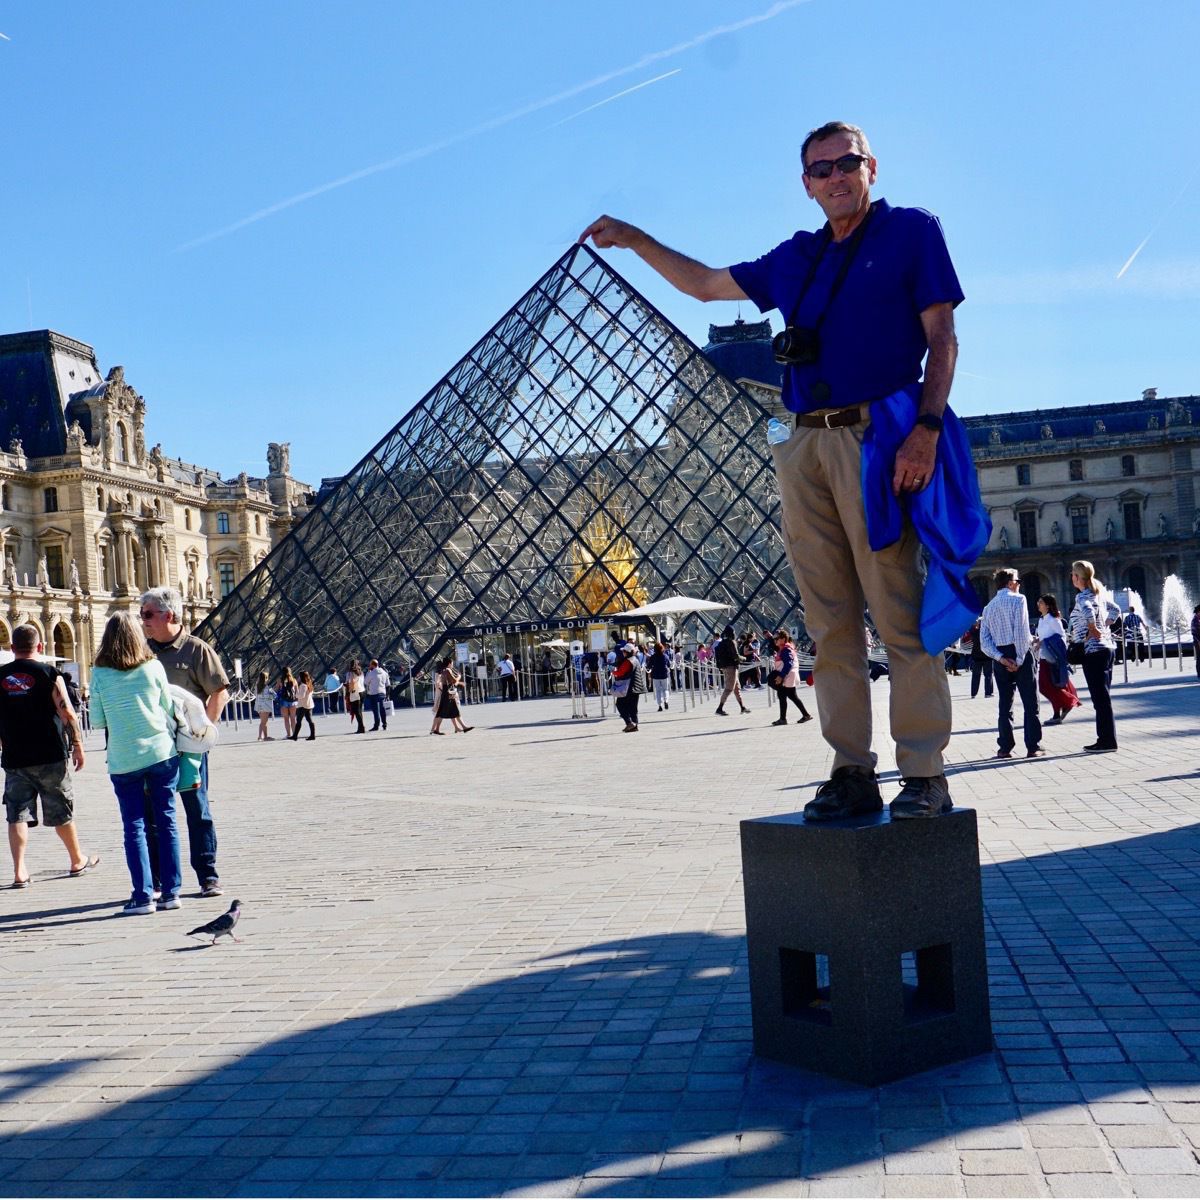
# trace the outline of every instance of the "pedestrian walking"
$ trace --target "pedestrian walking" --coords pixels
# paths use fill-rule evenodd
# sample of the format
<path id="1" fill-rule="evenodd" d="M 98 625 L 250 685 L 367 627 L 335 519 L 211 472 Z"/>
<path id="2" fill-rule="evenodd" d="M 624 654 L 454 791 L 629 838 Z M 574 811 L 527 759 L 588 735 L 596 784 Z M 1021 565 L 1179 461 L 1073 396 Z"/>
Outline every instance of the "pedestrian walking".
<path id="1" fill-rule="evenodd" d="M 824 737 L 834 750 L 833 774 L 805 809 L 805 820 L 818 821 L 878 811 L 882 805 L 872 741 L 870 686 L 859 608 L 847 598 L 864 596 L 886 645 L 897 698 L 889 713 L 903 787 L 890 808 L 896 818 L 935 817 L 952 809 L 942 756 L 951 734 L 951 700 L 940 652 L 973 616 L 963 565 L 975 560 L 988 526 L 964 429 L 946 409 L 957 353 L 953 309 L 964 298 L 937 218 L 920 208 L 894 208 L 869 194 L 878 169 L 863 129 L 835 120 L 809 132 L 801 148 L 804 189 L 827 217 L 820 232 L 798 232 L 760 258 L 716 269 L 674 251 L 636 227 L 606 215 L 598 218 L 579 236 L 601 248 L 630 248 L 678 290 L 703 301 L 752 299 L 763 312 L 779 308 L 786 320 L 775 349 L 785 368 L 781 401 L 795 415 L 796 432 L 772 449 L 780 494 L 783 537 L 804 604 L 807 629 L 821 646 L 815 680 Z M 932 565 L 925 567 L 922 540 Z"/>
<path id="2" fill-rule="evenodd" d="M 627 643 L 621 647 L 613 672 L 611 692 L 615 697 L 615 707 L 625 722 L 623 733 L 638 732 L 638 709 L 640 696 L 645 690 L 645 668 L 635 661 L 636 648 L 633 643 Z"/>
<path id="3" fill-rule="evenodd" d="M 1200 603 L 1194 609 L 1191 625 L 1192 649 L 1197 676 L 1200 678 Z"/>
<path id="4" fill-rule="evenodd" d="M 800 679 L 796 649 L 788 632 L 780 628 L 774 635 L 775 650 L 772 675 L 776 680 L 775 687 L 779 704 L 779 719 L 771 723 L 775 726 L 788 725 L 787 706 L 789 701 L 800 710 L 799 724 L 806 723 L 812 718 L 799 696 L 797 689 Z"/>
<path id="5" fill-rule="evenodd" d="M 514 701 L 518 700 L 516 676 L 516 669 L 510 654 L 505 653 L 498 666 L 498 670 L 502 701 Z"/>
<path id="6" fill-rule="evenodd" d="M 1045 724 L 1059 725 L 1080 702 L 1070 677 L 1072 669 L 1068 659 L 1066 632 L 1055 595 L 1045 594 L 1038 598 L 1037 604 L 1040 616 L 1036 632 L 1036 642 L 1038 657 L 1038 685 L 1040 693 L 1048 699 L 1054 715 Z"/>
<path id="7" fill-rule="evenodd" d="M 292 739 L 297 725 L 296 711 L 297 707 L 298 682 L 290 667 L 285 667 L 280 681 L 279 690 L 281 714 L 283 720 L 285 738 Z"/>
<path id="8" fill-rule="evenodd" d="M 37 628 L 23 623 L 13 630 L 11 641 L 13 660 L 0 667 L 0 764 L 5 772 L 4 798 L 9 844 L 14 870 L 12 888 L 21 889 L 30 885 L 31 875 L 26 863 L 28 829 L 39 824 L 39 801 L 41 822 L 54 829 L 69 855 L 69 876 L 78 877 L 99 864 L 99 857 L 86 854 L 80 847 L 74 816 L 74 798 L 71 774 L 67 766 L 68 751 L 55 718 L 67 732 L 70 762 L 75 772 L 84 769 L 85 759 L 80 726 L 59 671 L 38 658 L 44 651 Z"/>
<path id="9" fill-rule="evenodd" d="M 306 740 L 315 740 L 316 732 L 312 714 L 315 702 L 315 690 L 312 677 L 308 671 L 302 671 L 297 684 L 294 730 L 291 740 L 298 741 L 303 722 L 307 721 L 310 732 Z"/>
<path id="10" fill-rule="evenodd" d="M 156 656 L 139 627 L 127 613 L 118 612 L 108 619 L 92 673 L 91 713 L 94 727 L 108 729 L 108 770 L 119 805 L 124 833 L 124 851 L 133 889 L 120 915 L 135 916 L 179 908 L 182 881 L 179 838 L 176 823 L 175 796 L 180 774 L 180 761 L 175 742 L 175 711 L 166 669 Z M 155 885 L 148 846 L 148 835 L 155 839 L 160 896 L 155 904 Z M 153 832 L 147 830 L 146 807 L 153 811 Z"/>
<path id="11" fill-rule="evenodd" d="M 205 642 L 187 632 L 183 626 L 183 601 L 178 589 L 159 586 L 141 596 L 141 621 L 151 649 L 165 669 L 169 683 L 180 687 L 200 700 L 210 723 L 217 724 L 229 696 L 229 679 L 216 652 Z M 206 751 L 200 758 L 197 786 L 180 788 L 180 797 L 185 811 L 189 846 L 189 862 L 199 881 L 204 897 L 223 895 L 217 864 L 217 835 L 209 801 L 209 755 Z M 153 805 L 147 809 L 153 819 Z"/>
<path id="12" fill-rule="evenodd" d="M 1109 625 L 1119 610 L 1104 586 L 1095 574 L 1093 564 L 1085 559 L 1072 562 L 1072 583 L 1079 591 L 1070 616 L 1070 634 L 1072 642 L 1083 645 L 1083 671 L 1095 713 L 1097 740 L 1083 748 L 1088 753 L 1114 753 L 1118 748 L 1110 691 L 1112 665 L 1114 654 L 1114 640 Z"/>
<path id="13" fill-rule="evenodd" d="M 345 684 L 348 710 L 351 724 L 358 726 L 352 731 L 361 735 L 366 732 L 362 714 L 365 686 L 362 668 L 358 660 L 354 658 L 347 668 Z"/>
<path id="14" fill-rule="evenodd" d="M 366 702 L 373 715 L 373 724 L 370 731 L 387 730 L 387 717 L 386 704 L 390 682 L 389 674 L 377 659 L 372 658 L 365 676 Z"/>
<path id="15" fill-rule="evenodd" d="M 1019 591 L 1019 575 L 1015 569 L 1001 568 L 994 573 L 995 595 L 982 612 L 980 634 L 985 651 L 999 664 L 995 677 L 999 701 L 998 758 L 1011 759 L 1015 741 L 1012 716 L 1014 693 L 1019 693 L 1023 710 L 1023 735 L 1027 758 L 1039 757 L 1043 752 L 1040 746 L 1042 732 L 1039 718 L 1028 607 L 1025 598 Z"/>
<path id="16" fill-rule="evenodd" d="M 268 673 L 264 670 L 259 673 L 255 686 L 254 709 L 259 719 L 259 723 L 256 740 L 265 741 L 275 740 L 269 734 L 269 722 L 274 710 L 276 691 L 270 687 Z"/>
<path id="17" fill-rule="evenodd" d="M 672 655 L 664 641 L 660 640 L 655 643 L 654 648 L 648 659 L 648 669 L 659 712 L 669 710 L 670 694 L 670 680 L 672 665 Z"/>
<path id="18" fill-rule="evenodd" d="M 470 732 L 474 726 L 466 726 L 462 720 L 456 692 L 462 681 L 452 665 L 452 660 L 447 656 L 439 665 L 439 678 L 434 720 L 430 733 L 436 735 L 442 735 L 441 722 L 446 719 L 450 720 L 456 732 Z"/>
<path id="19" fill-rule="evenodd" d="M 993 685 L 994 661 L 984 648 L 980 634 L 980 621 L 976 620 L 970 634 L 970 664 L 971 686 L 970 695 L 972 699 L 977 697 L 982 677 L 985 698 L 991 698 L 993 694 Z"/>
<path id="20" fill-rule="evenodd" d="M 739 675 L 741 659 L 733 627 L 725 626 L 721 639 L 717 642 L 713 656 L 716 665 L 723 673 L 724 687 L 720 697 L 716 711 L 717 715 L 727 715 L 724 705 L 731 695 L 736 699 L 743 714 L 750 711 L 743 701 Z"/>
<path id="21" fill-rule="evenodd" d="M 342 711 L 343 704 L 342 687 L 342 682 L 336 670 L 331 667 L 326 675 L 323 686 L 326 696 L 326 710 L 330 715 Z"/>

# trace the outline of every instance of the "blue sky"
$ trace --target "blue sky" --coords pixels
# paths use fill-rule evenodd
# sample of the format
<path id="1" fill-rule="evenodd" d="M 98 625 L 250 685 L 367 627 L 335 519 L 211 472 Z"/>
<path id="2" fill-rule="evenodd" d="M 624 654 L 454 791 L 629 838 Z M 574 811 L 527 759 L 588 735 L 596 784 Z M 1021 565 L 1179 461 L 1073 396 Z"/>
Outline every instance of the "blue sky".
<path id="1" fill-rule="evenodd" d="M 227 473 L 262 471 L 267 440 L 291 440 L 293 472 L 310 480 L 344 471 L 419 398 L 603 210 L 621 216 L 714 266 L 752 257 L 820 218 L 799 184 L 798 147 L 807 129 L 834 117 L 865 126 L 881 165 L 875 194 L 940 215 L 968 298 L 959 310 L 960 372 L 951 401 L 962 414 L 1137 398 L 1150 385 L 1169 395 L 1200 392 L 1200 129 L 1195 46 L 1200 43 L 1200 6 L 1190 0 L 981 4 L 879 0 L 723 3 L 695 0 L 414 4 L 401 0 L 205 0 L 117 0 L 105 5 L 53 0 L 7 0 L 0 12 L 0 93 L 6 115 L 0 213 L 0 332 L 50 327 L 95 345 L 104 370 L 119 362 L 149 403 L 149 441 Z M 702 305 L 676 294 L 628 253 L 609 252 L 612 263 L 696 340 L 737 314 L 735 304 Z"/>

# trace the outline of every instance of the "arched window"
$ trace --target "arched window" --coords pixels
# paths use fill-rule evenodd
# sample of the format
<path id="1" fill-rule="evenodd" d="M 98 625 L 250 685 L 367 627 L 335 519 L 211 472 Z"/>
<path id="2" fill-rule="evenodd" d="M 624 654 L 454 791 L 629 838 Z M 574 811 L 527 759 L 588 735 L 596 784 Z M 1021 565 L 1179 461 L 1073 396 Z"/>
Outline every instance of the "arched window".
<path id="1" fill-rule="evenodd" d="M 1145 569 L 1142 565 L 1134 565 L 1127 570 L 1127 586 L 1132 590 L 1137 592 L 1139 596 L 1145 599 L 1147 595 L 1147 581 Z"/>
<path id="2" fill-rule="evenodd" d="M 190 531 L 192 527 L 191 520 L 191 514 L 190 509 L 185 508 L 183 513 L 185 530 Z"/>
<path id="3" fill-rule="evenodd" d="M 97 505 L 98 511 L 103 512 L 105 509 L 105 497 L 103 487 L 97 487 Z"/>
<path id="4" fill-rule="evenodd" d="M 61 622 L 54 626 L 53 637 L 53 651 L 56 658 L 62 661 L 72 661 L 74 657 L 74 641 L 71 629 L 65 624 Z"/>
<path id="5" fill-rule="evenodd" d="M 261 517 L 259 514 L 255 514 L 255 531 L 256 535 L 261 535 Z"/>
<path id="6" fill-rule="evenodd" d="M 117 456 L 120 462 L 130 462 L 128 431 L 123 423 L 118 422 L 117 427 Z"/>

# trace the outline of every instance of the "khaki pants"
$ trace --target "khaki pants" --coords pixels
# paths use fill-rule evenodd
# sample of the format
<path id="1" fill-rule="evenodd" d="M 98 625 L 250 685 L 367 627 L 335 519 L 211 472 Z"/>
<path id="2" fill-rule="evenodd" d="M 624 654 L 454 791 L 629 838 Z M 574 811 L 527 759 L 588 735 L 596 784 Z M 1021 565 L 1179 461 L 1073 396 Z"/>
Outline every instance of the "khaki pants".
<path id="1" fill-rule="evenodd" d="M 835 750 L 834 767 L 853 766 L 873 769 L 871 702 L 864 615 L 864 599 L 888 650 L 890 681 L 890 721 L 899 772 L 908 779 L 941 775 L 951 728 L 951 701 L 942 655 L 930 656 L 921 645 L 919 623 L 924 577 L 919 541 L 908 521 L 899 541 L 879 552 L 870 550 L 859 474 L 864 424 L 836 429 L 798 428 L 787 442 L 772 447 L 781 500 L 783 536 L 804 607 L 806 628 L 819 647 L 813 677 L 824 739 Z"/>

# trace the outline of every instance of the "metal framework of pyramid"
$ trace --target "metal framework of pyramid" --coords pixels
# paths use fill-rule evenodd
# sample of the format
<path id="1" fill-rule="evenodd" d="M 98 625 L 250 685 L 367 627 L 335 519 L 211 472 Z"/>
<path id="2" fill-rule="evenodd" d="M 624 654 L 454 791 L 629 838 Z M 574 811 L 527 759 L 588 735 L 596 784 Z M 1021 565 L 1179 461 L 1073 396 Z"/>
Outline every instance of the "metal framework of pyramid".
<path id="1" fill-rule="evenodd" d="M 447 629 L 608 615 L 675 592 L 731 603 L 730 618 L 763 627 L 800 621 L 800 604 L 778 526 L 779 500 L 765 434 L 770 413 L 757 398 L 717 372 L 700 350 L 590 248 L 576 246 L 563 256 L 228 596 L 197 631 L 226 656 L 242 658 L 248 677 L 285 666 L 319 672 L 352 658 L 404 659 L 419 668 L 444 646 Z"/>

